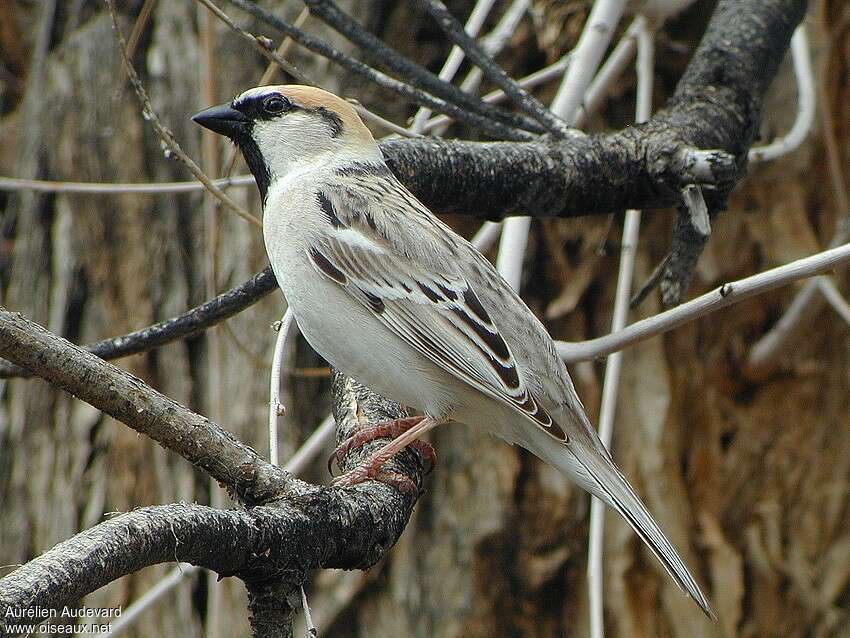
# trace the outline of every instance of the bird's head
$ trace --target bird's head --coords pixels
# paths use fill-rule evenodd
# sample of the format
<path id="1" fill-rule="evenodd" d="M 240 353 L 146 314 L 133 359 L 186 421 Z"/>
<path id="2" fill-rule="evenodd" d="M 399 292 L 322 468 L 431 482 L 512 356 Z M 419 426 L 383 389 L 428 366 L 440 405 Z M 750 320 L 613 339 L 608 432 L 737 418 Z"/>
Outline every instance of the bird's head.
<path id="1" fill-rule="evenodd" d="M 297 167 L 310 167 L 322 164 L 336 164 L 347 161 L 373 161 L 381 157 L 373 137 L 350 103 L 322 89 L 297 85 L 260 86 L 245 91 L 228 104 L 211 107 L 193 116 L 193 121 L 234 141 L 241 150 L 265 200 L 270 185 Z"/>

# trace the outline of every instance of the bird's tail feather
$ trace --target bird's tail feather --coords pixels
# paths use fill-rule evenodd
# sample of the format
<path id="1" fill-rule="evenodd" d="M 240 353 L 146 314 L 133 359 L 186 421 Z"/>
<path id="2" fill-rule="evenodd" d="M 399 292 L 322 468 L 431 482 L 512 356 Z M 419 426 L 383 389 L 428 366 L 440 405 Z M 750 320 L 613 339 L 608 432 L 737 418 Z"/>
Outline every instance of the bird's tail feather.
<path id="1" fill-rule="evenodd" d="M 594 450 L 581 454 L 575 454 L 575 450 L 571 449 L 572 455 L 589 476 L 582 477 L 594 486 L 596 495 L 603 499 L 623 517 L 652 551 L 668 573 L 683 591 L 693 598 L 709 618 L 716 621 L 716 616 L 696 581 L 679 555 L 628 482 L 607 455 Z"/>

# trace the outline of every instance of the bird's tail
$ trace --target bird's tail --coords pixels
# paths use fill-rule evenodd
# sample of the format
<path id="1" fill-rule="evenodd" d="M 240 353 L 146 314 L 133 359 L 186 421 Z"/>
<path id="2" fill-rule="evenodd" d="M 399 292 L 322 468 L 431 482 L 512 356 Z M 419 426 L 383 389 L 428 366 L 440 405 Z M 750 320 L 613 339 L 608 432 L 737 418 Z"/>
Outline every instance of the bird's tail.
<path id="1" fill-rule="evenodd" d="M 709 618 L 716 621 L 716 616 L 705 596 L 684 562 L 626 479 L 620 472 L 606 451 L 597 449 L 594 443 L 603 444 L 594 441 L 582 442 L 574 441 L 569 444 L 569 454 L 579 467 L 570 463 L 571 467 L 563 467 L 576 478 L 574 474 L 579 469 L 581 484 L 617 511 L 628 523 L 651 550 L 680 588 L 692 598 Z"/>

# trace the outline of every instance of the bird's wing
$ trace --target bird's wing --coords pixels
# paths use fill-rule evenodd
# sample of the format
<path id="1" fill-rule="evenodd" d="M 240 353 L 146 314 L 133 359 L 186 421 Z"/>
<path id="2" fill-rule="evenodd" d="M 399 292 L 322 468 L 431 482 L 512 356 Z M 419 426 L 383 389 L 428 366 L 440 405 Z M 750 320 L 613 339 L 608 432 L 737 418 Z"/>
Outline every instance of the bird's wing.
<path id="1" fill-rule="evenodd" d="M 421 203 L 393 188 L 387 197 L 379 197 L 377 192 L 360 202 L 344 191 L 325 189 L 316 196 L 327 217 L 328 227 L 309 249 L 309 258 L 319 273 L 336 283 L 373 313 L 376 319 L 433 363 L 485 394 L 509 405 L 528 416 L 558 441 L 567 442 L 567 434 L 551 417 L 531 391 L 510 348 L 462 270 L 468 263 L 467 245 L 452 242 L 452 232 L 434 217 L 410 208 Z M 399 233 L 410 233 L 409 237 L 400 237 Z"/>
<path id="2" fill-rule="evenodd" d="M 336 187 L 317 193 L 317 201 L 327 217 L 328 229 L 308 252 L 313 264 L 320 273 L 338 284 L 373 313 L 376 319 L 437 365 L 483 393 L 517 409 L 563 445 L 573 464 L 557 463 L 568 472 L 580 474 L 584 484 L 618 511 L 645 541 L 679 585 L 692 596 L 710 617 L 714 614 L 687 567 L 616 466 L 590 424 L 562 364 L 555 358 L 554 349 L 543 327 L 473 248 L 461 241 L 390 176 L 369 174 L 350 188 Z M 514 354 L 482 301 L 484 297 L 488 307 L 517 323 L 511 336 L 518 352 Z M 571 427 L 569 434 L 561 426 Z"/>

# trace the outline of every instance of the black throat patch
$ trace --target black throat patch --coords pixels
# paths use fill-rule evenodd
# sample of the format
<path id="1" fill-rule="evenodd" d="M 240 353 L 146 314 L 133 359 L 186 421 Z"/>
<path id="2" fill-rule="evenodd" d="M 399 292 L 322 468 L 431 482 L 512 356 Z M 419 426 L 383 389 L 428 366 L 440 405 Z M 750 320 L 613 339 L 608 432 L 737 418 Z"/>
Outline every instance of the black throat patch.
<path id="1" fill-rule="evenodd" d="M 263 208 L 265 205 L 271 178 L 270 172 L 266 163 L 260 151 L 249 130 L 244 134 L 235 139 L 234 141 L 242 152 L 249 169 L 254 177 L 260 194 Z"/>

